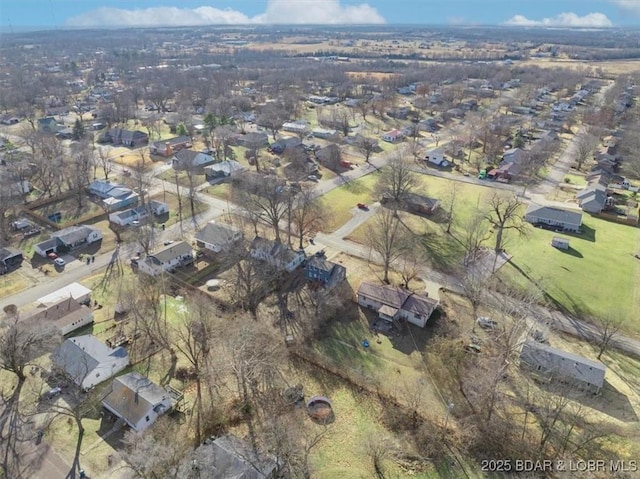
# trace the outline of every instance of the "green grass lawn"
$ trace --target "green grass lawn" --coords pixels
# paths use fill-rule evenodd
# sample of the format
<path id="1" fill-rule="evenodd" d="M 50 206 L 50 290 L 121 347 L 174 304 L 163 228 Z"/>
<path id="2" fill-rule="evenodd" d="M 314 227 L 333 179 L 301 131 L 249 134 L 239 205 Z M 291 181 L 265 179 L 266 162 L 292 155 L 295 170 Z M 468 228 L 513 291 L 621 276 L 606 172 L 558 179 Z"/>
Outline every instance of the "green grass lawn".
<path id="1" fill-rule="evenodd" d="M 635 285 L 640 273 L 640 262 L 633 256 L 637 250 L 640 237 L 638 229 L 584 215 L 583 220 L 583 233 L 579 235 L 565 235 L 539 229 L 531 228 L 528 239 L 512 240 L 505 248 L 513 256 L 511 268 L 506 268 L 503 272 L 508 279 L 518 276 L 525 276 L 543 289 L 551 301 L 561 305 L 570 312 L 579 316 L 592 315 L 602 317 L 612 314 L 621 319 L 630 317 L 637 309 L 639 303 Z M 566 252 L 552 247 L 550 243 L 554 236 L 570 238 L 571 248 Z M 627 320 L 627 329 L 640 332 L 640 324 Z"/>
<path id="2" fill-rule="evenodd" d="M 352 216 L 350 210 L 355 207 L 358 203 L 370 203 L 375 201 L 374 193 L 374 189 L 378 176 L 375 172 L 374 173 L 364 176 L 345 185 L 334 189 L 322 197 L 330 213 L 328 220 L 323 229 L 326 232 L 333 232 L 346 222 L 350 220 Z"/>
<path id="3" fill-rule="evenodd" d="M 572 247 L 567 253 L 550 246 L 554 232 L 532 228 L 525 239 L 508 233 L 504 248 L 513 256 L 511 264 L 504 267 L 500 274 L 503 280 L 526 289 L 536 285 L 545 292 L 549 301 L 564 308 L 572 314 L 602 317 L 611 314 L 628 319 L 640 304 L 640 297 L 634 285 L 640 276 L 640 261 L 632 256 L 640 250 L 640 231 L 635 228 L 583 215 L 583 235 L 558 235 L 570 237 Z M 455 238 L 463 239 L 465 222 L 485 204 L 493 190 L 477 185 L 457 183 L 452 237 L 444 232 L 445 226 L 430 219 L 402 213 L 401 218 L 411 231 L 421 236 L 433 267 L 446 270 L 460 261 L 464 253 L 461 245 Z M 331 228 L 336 229 L 351 217 L 349 211 L 357 202 L 371 201 L 376 175 L 369 175 L 325 195 L 328 202 L 333 207 Z M 415 192 L 441 199 L 446 209 L 454 181 L 425 175 L 421 177 L 421 185 Z M 370 221 L 362 225 L 348 237 L 355 241 L 364 242 Z M 627 320 L 626 329 L 640 333 L 640 325 Z M 491 247 L 494 241 L 490 237 L 485 246 Z"/>
<path id="4" fill-rule="evenodd" d="M 202 190 L 202 193 L 224 200 L 231 200 L 231 186 L 228 182 L 215 185 L 209 186 Z"/>

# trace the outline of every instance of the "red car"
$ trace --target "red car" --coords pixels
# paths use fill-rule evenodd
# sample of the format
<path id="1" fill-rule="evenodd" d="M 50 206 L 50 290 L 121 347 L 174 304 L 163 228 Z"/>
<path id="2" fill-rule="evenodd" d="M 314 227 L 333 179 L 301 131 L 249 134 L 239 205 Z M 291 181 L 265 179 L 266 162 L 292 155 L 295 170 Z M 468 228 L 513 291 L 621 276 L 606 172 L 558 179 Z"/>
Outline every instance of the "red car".
<path id="1" fill-rule="evenodd" d="M 55 252 L 51 252 L 47 254 L 47 257 L 50 259 L 54 260 L 59 257 L 58 256 Z"/>
<path id="2" fill-rule="evenodd" d="M 358 203 L 357 206 L 359 209 L 367 211 L 369 210 L 369 208 L 366 204 L 362 203 Z"/>

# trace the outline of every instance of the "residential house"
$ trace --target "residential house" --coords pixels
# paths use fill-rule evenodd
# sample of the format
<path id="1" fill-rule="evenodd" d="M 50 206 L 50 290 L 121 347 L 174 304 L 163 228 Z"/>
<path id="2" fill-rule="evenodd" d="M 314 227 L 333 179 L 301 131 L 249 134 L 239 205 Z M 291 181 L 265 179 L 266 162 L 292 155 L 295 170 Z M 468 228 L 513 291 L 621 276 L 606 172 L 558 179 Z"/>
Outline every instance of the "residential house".
<path id="1" fill-rule="evenodd" d="M 394 322 L 403 319 L 420 327 L 424 328 L 428 320 L 431 316 L 438 306 L 439 302 L 425 294 L 419 295 L 405 289 L 388 285 L 378 285 L 364 282 L 359 287 L 357 293 L 357 301 L 359 305 L 373 310 L 377 312 L 380 318 L 390 322 Z"/>
<path id="2" fill-rule="evenodd" d="M 137 372 L 131 372 L 113 379 L 110 389 L 102 401 L 103 407 L 116 416 L 121 419 L 135 431 L 139 432 L 143 431 L 152 425 L 158 417 L 170 411 L 174 405 L 173 397 L 169 391 L 152 382 L 148 378 Z"/>
<path id="3" fill-rule="evenodd" d="M 613 208 L 615 205 L 615 200 L 608 194 L 607 187 L 611 181 L 611 175 L 606 173 L 602 173 L 589 176 L 589 185 L 575 194 L 581 209 L 587 213 L 597 214 L 603 211 Z"/>
<path id="4" fill-rule="evenodd" d="M 398 108 L 392 109 L 386 112 L 387 116 L 388 116 L 395 119 L 402 120 L 406 120 L 409 116 L 412 110 L 408 107 L 402 107 Z"/>
<path id="5" fill-rule="evenodd" d="M 318 283 L 327 288 L 331 288 L 346 278 L 346 268 L 339 264 L 328 261 L 323 251 L 321 251 L 309 258 L 305 266 L 304 274 L 306 279 L 311 282 Z"/>
<path id="6" fill-rule="evenodd" d="M 534 225 L 545 225 L 556 229 L 560 229 L 564 231 L 580 232 L 582 221 L 582 212 L 571 211 L 553 207 L 544 206 L 540 206 L 532 204 L 528 207 L 524 220 Z"/>
<path id="7" fill-rule="evenodd" d="M 241 174 L 246 169 L 240 163 L 234 160 L 224 160 L 224 161 L 204 167 L 204 173 L 207 180 L 212 180 L 228 178 Z"/>
<path id="8" fill-rule="evenodd" d="M 383 134 L 381 138 L 385 141 L 391 143 L 396 143 L 402 141 L 404 137 L 404 134 L 399 130 L 395 129 L 387 132 Z"/>
<path id="9" fill-rule="evenodd" d="M 110 182 L 107 180 L 95 180 L 88 187 L 89 193 L 102 198 L 102 203 L 107 211 L 113 211 L 125 208 L 136 204 L 139 198 L 139 194 L 120 184 Z"/>
<path id="10" fill-rule="evenodd" d="M 39 304 L 37 308 L 20 317 L 22 321 L 31 322 L 38 328 L 44 324 L 53 324 L 62 335 L 67 335 L 87 325 L 91 324 L 94 320 L 93 311 L 85 305 L 81 304 L 70 296 L 49 304 Z"/>
<path id="11" fill-rule="evenodd" d="M 274 479 L 277 475 L 279 466 L 276 458 L 269 455 L 259 455 L 250 444 L 232 435 L 228 434 L 212 440 L 207 440 L 195 450 L 195 455 L 190 461 L 189 468 L 195 470 L 199 479 L 218 479 L 222 478 L 237 479 Z"/>
<path id="12" fill-rule="evenodd" d="M 504 151 L 501 165 L 504 163 L 514 163 L 518 164 L 525 160 L 526 156 L 526 152 L 519 148 L 515 148 Z"/>
<path id="13" fill-rule="evenodd" d="M 436 166 L 441 167 L 448 167 L 450 163 L 445 159 L 445 155 L 444 148 L 437 148 L 430 150 L 426 153 L 425 158 L 428 162 Z"/>
<path id="14" fill-rule="evenodd" d="M 216 253 L 227 251 L 242 239 L 242 232 L 233 226 L 222 223 L 210 222 L 194 235 L 197 247 L 203 252 Z"/>
<path id="15" fill-rule="evenodd" d="M 593 182 L 588 186 L 577 193 L 576 195 L 579 205 L 584 212 L 595 214 L 599 213 L 614 206 L 615 204 L 615 200 L 607 194 L 607 187 L 597 182 Z"/>
<path id="16" fill-rule="evenodd" d="M 109 221 L 120 226 L 127 226 L 138 222 L 146 221 L 151 215 L 160 216 L 169 212 L 169 207 L 166 203 L 155 200 L 151 200 L 147 203 L 134 208 L 116 212 L 109 214 Z"/>
<path id="17" fill-rule="evenodd" d="M 429 215 L 434 213 L 442 205 L 438 199 L 428 197 L 412 193 L 407 193 L 402 195 L 402 202 L 408 211 Z"/>
<path id="18" fill-rule="evenodd" d="M 149 150 L 151 154 L 166 157 L 170 157 L 176 153 L 176 152 L 186 148 L 191 148 L 192 146 L 191 138 L 187 136 L 184 135 L 175 137 L 164 140 L 153 142 L 149 145 Z"/>
<path id="19" fill-rule="evenodd" d="M 121 128 L 113 128 L 99 136 L 98 141 L 100 143 L 111 143 L 115 145 L 122 145 L 130 147 L 138 147 L 146 145 L 148 142 L 148 135 L 141 131 L 134 131 Z"/>
<path id="20" fill-rule="evenodd" d="M 38 119 L 37 122 L 37 126 L 38 130 L 45 133 L 49 133 L 54 134 L 64 128 L 64 125 L 60 123 L 52 116 L 47 117 Z"/>
<path id="21" fill-rule="evenodd" d="M 284 153 L 289 149 L 293 149 L 302 144 L 302 140 L 297 137 L 280 138 L 269 146 L 269 151 L 276 155 L 280 155 Z"/>
<path id="22" fill-rule="evenodd" d="M 280 242 L 268 240 L 257 235 L 251 243 L 250 252 L 251 257 L 266 262 L 277 269 L 291 273 L 304 262 L 305 258 L 304 250 L 295 251 Z"/>
<path id="23" fill-rule="evenodd" d="M 235 141 L 237 145 L 252 149 L 253 148 L 259 148 L 266 147 L 269 145 L 267 133 L 263 132 L 250 132 L 245 135 L 239 135 L 235 137 Z"/>
<path id="24" fill-rule="evenodd" d="M 312 130 L 311 134 L 316 138 L 331 140 L 337 141 L 339 139 L 339 135 L 336 130 L 332 129 L 317 128 Z"/>
<path id="25" fill-rule="evenodd" d="M 63 299 L 72 298 L 80 304 L 89 304 L 91 299 L 91 294 L 92 290 L 76 282 L 74 282 L 64 287 L 57 290 L 36 300 L 36 303 L 44 305 L 49 305 L 54 304 Z"/>
<path id="26" fill-rule="evenodd" d="M 90 194 L 97 196 L 103 199 L 109 198 L 111 195 L 108 193 L 115 188 L 126 188 L 122 184 L 110 182 L 109 180 L 98 179 L 90 183 L 88 187 L 88 190 Z"/>
<path id="27" fill-rule="evenodd" d="M 72 226 L 52 233 L 50 239 L 34 245 L 34 252 L 45 258 L 50 253 L 55 253 L 67 251 L 87 244 L 91 244 L 102 240 L 102 233 L 100 229 L 87 225 L 81 225 L 77 226 Z"/>
<path id="28" fill-rule="evenodd" d="M 317 161 L 323 166 L 332 171 L 337 171 L 349 167 L 350 163 L 342 161 L 342 153 L 340 147 L 333 143 L 317 150 L 315 154 Z"/>
<path id="29" fill-rule="evenodd" d="M 550 381 L 561 381 L 595 393 L 599 392 L 604 385 L 606 372 L 606 365 L 569 352 L 558 349 L 529 339 L 522 346 L 520 354 L 520 363 L 534 371 L 538 375 Z"/>
<path id="30" fill-rule="evenodd" d="M 296 121 L 294 122 L 285 122 L 282 126 L 282 130 L 298 134 L 306 134 L 308 130 L 308 125 L 306 121 Z"/>
<path id="31" fill-rule="evenodd" d="M 149 255 L 139 262 L 139 271 L 154 276 L 158 275 L 164 272 L 170 272 L 177 267 L 181 266 L 185 266 L 193 263 L 193 251 L 191 245 L 183 240 L 178 242 L 170 244 L 155 252 Z"/>
<path id="32" fill-rule="evenodd" d="M 4 274 L 10 270 L 16 268 L 20 266 L 23 260 L 23 255 L 21 251 L 15 248 L 6 246 L 4 247 L 0 247 L 0 274 Z"/>
<path id="33" fill-rule="evenodd" d="M 52 355 L 52 360 L 55 367 L 66 375 L 84 390 L 88 390 L 100 383 L 112 377 L 129 365 L 129 357 L 127 352 L 123 347 L 110 348 L 92 335 L 85 335 L 67 339 L 62 344 Z"/>
<path id="34" fill-rule="evenodd" d="M 172 167 L 177 170 L 185 170 L 191 168 L 199 169 L 212 164 L 215 162 L 215 158 L 207 153 L 186 149 L 182 149 L 172 157 Z"/>

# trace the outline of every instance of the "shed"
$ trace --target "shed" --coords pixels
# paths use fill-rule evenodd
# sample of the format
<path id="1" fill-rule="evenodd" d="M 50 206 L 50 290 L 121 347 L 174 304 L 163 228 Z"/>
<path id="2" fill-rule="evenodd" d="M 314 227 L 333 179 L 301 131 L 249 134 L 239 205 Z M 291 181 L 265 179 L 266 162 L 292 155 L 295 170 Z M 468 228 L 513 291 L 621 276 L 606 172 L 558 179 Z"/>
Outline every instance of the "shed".
<path id="1" fill-rule="evenodd" d="M 553 237 L 551 243 L 552 246 L 556 248 L 564 250 L 568 250 L 570 247 L 570 243 L 569 239 L 558 237 Z"/>

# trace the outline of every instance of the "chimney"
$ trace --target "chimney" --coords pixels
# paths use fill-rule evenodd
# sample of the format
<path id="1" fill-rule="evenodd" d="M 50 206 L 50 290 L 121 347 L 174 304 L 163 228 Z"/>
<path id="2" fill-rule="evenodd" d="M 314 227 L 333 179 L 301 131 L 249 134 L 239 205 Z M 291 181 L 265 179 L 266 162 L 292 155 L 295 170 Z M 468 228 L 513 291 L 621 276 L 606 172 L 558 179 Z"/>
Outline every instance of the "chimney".
<path id="1" fill-rule="evenodd" d="M 165 156 L 169 157 L 170 156 L 172 155 L 172 151 L 171 144 L 168 142 L 166 142 L 165 145 Z"/>

